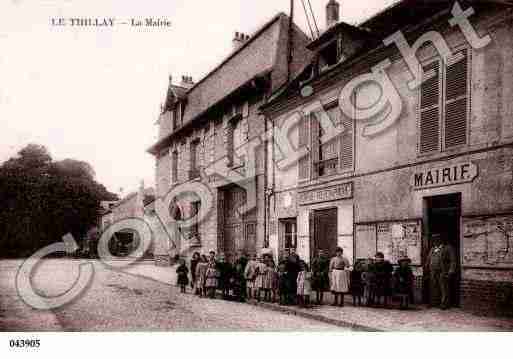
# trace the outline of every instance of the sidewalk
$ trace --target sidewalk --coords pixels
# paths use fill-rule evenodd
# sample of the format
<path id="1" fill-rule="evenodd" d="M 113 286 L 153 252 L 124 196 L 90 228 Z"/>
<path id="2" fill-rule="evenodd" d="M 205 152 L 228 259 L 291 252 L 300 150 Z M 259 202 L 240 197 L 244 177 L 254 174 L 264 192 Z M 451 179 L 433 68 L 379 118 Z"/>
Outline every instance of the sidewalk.
<path id="1" fill-rule="evenodd" d="M 273 310 L 279 311 L 344 327 L 349 327 L 356 330 L 379 331 L 506 331 L 513 331 L 513 318 L 494 318 L 478 316 L 459 309 L 453 309 L 445 311 L 438 309 L 429 309 L 424 306 L 418 305 L 408 310 L 356 307 L 352 306 L 352 297 L 347 295 L 345 306 L 341 308 L 327 305 L 318 306 L 308 309 L 299 308 L 295 306 L 281 306 L 277 304 L 252 302 L 248 305 L 254 305 Z M 163 283 L 176 285 L 176 267 L 157 267 L 151 262 L 142 262 L 123 270 L 123 272 L 140 276 Z"/>

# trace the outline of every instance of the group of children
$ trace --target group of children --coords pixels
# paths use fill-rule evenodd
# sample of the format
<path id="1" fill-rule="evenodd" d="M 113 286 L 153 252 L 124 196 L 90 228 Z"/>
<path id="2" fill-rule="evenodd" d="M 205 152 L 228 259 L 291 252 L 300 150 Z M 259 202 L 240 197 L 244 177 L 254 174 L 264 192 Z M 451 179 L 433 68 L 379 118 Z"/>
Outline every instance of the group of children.
<path id="1" fill-rule="evenodd" d="M 195 294 L 201 297 L 215 298 L 217 290 L 221 292 L 223 299 L 231 299 L 242 301 L 254 299 L 258 301 L 277 302 L 283 305 L 297 304 L 309 308 L 311 295 L 316 292 L 316 304 L 322 304 L 324 293 L 329 290 L 334 294 L 334 305 L 343 306 L 345 293 L 352 293 L 355 306 L 357 298 L 360 305 L 362 296 L 366 305 L 371 305 L 383 297 L 386 303 L 391 294 L 393 277 L 395 292 L 401 296 L 401 307 L 410 301 L 413 284 L 413 275 L 408 258 L 399 259 L 399 266 L 394 272 L 391 263 L 384 260 L 383 253 L 377 253 L 374 259 L 357 261 L 352 271 L 347 271 L 349 264 L 341 249 L 337 249 L 337 255 L 329 260 L 321 251 L 312 261 L 312 268 L 294 252 L 281 259 L 277 267 L 270 253 L 259 256 L 253 255 L 248 259 L 240 253 L 233 263 L 228 262 L 223 255 L 217 256 L 213 251 L 207 256 L 194 253 L 191 263 L 190 270 L 192 280 L 189 282 L 189 269 L 182 258 L 177 269 L 177 283 L 182 293 L 186 293 L 186 287 L 190 284 Z"/>

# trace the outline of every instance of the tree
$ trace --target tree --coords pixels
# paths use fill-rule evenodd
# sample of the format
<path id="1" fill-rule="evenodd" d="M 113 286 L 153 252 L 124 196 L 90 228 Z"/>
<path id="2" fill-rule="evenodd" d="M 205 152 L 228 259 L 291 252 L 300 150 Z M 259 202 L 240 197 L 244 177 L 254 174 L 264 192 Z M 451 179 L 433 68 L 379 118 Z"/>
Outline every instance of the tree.
<path id="1" fill-rule="evenodd" d="M 79 243 L 89 229 L 97 223 L 101 200 L 118 200 L 117 196 L 109 191 L 101 184 L 96 182 L 93 168 L 86 162 L 70 159 L 54 162 L 44 146 L 29 144 L 16 155 L 0 166 L 0 198 L 5 208 L 0 213 L 0 255 L 11 257 L 29 256 L 42 247 L 60 240 L 66 233 L 71 233 Z"/>

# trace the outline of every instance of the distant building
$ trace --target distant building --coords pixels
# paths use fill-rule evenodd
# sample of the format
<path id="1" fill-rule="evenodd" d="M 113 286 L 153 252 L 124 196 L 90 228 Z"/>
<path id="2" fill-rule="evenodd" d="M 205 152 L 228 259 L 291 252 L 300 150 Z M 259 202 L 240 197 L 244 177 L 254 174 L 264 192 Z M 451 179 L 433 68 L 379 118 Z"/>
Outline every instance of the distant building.
<path id="1" fill-rule="evenodd" d="M 99 230 L 99 236 L 111 225 L 124 219 L 133 218 L 144 218 L 145 210 L 147 206 L 151 206 L 155 199 L 155 193 L 153 188 L 145 188 L 141 187 L 139 191 L 131 193 L 117 202 L 102 202 L 101 205 L 105 210 L 102 215 Z M 115 233 L 109 244 L 110 253 L 113 255 L 124 256 L 132 253 L 139 244 L 138 233 L 132 230 L 126 229 Z"/>

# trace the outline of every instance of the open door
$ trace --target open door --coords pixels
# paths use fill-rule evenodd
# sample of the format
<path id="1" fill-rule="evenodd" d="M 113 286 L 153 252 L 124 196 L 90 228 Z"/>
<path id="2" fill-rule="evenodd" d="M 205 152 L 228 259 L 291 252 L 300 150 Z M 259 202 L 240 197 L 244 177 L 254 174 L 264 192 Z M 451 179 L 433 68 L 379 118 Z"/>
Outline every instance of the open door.
<path id="1" fill-rule="evenodd" d="M 456 274 L 450 284 L 450 294 L 451 306 L 459 306 L 461 273 L 460 268 L 460 234 L 461 212 L 461 193 L 430 197 L 425 198 L 425 208 L 424 213 L 425 217 L 425 225 L 426 241 L 423 252 L 423 262 L 425 267 L 427 263 L 427 256 L 432 247 L 431 238 L 431 234 L 445 234 L 449 244 L 453 247 L 456 257 L 457 269 Z M 424 302 L 429 303 L 429 280 L 424 281 Z"/>

